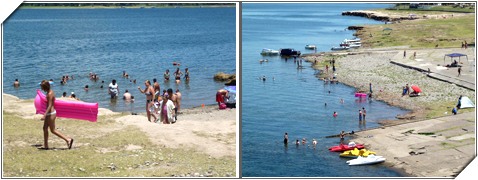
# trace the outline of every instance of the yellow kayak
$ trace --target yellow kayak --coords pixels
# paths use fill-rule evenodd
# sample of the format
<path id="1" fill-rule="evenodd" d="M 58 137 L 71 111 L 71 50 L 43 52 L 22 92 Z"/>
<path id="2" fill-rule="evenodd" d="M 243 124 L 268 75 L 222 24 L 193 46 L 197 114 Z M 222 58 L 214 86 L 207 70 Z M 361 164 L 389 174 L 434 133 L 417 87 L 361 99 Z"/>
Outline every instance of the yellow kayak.
<path id="1" fill-rule="evenodd" d="M 346 151 L 340 154 L 340 157 L 353 158 L 357 158 L 359 156 L 366 157 L 373 154 L 374 155 L 377 153 L 364 149 L 359 150 L 359 149 L 356 148 L 353 150 Z"/>

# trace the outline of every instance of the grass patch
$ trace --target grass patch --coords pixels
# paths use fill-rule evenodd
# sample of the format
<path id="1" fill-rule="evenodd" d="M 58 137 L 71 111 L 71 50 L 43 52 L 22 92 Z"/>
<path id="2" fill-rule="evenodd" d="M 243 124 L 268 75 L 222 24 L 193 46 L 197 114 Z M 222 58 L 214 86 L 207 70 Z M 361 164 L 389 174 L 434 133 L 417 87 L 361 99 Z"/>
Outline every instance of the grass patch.
<path id="1" fill-rule="evenodd" d="M 461 43 L 465 41 L 469 43 L 474 42 L 475 23 L 475 17 L 472 15 L 463 16 L 446 19 L 432 19 L 408 21 L 402 21 L 401 23 L 393 24 L 386 24 L 365 26 L 363 30 L 357 32 L 357 35 L 362 38 L 362 43 L 366 46 L 375 48 L 397 46 L 409 46 L 412 48 L 433 48 L 437 45 L 440 47 L 461 47 Z M 391 28 L 393 31 L 382 31 L 386 28 Z"/>
<path id="2" fill-rule="evenodd" d="M 443 102 L 432 102 L 425 105 L 426 109 L 425 113 L 427 114 L 425 115 L 427 119 L 445 116 L 445 115 L 451 115 L 453 107 L 456 106 L 456 101 L 451 101 L 445 102 L 441 101 Z M 462 109 L 458 110 L 458 112 L 459 114 L 464 113 L 473 112 L 476 110 L 473 108 L 468 108 L 466 109 Z"/>
<path id="3" fill-rule="evenodd" d="M 3 177 L 153 177 L 160 176 L 164 177 L 193 175 L 197 173 L 206 176 L 235 176 L 235 157 L 216 158 L 191 150 L 166 148 L 155 145 L 151 142 L 144 132 L 134 126 L 121 126 L 109 117 L 100 117 L 98 123 L 93 123 L 82 121 L 61 119 L 57 120 L 57 128 L 63 133 L 75 139 L 74 149 L 65 151 L 66 144 L 63 140 L 50 133 L 49 146 L 55 150 L 38 150 L 37 146 L 43 144 L 42 121 L 24 119 L 13 114 L 4 112 L 3 123 Z"/>

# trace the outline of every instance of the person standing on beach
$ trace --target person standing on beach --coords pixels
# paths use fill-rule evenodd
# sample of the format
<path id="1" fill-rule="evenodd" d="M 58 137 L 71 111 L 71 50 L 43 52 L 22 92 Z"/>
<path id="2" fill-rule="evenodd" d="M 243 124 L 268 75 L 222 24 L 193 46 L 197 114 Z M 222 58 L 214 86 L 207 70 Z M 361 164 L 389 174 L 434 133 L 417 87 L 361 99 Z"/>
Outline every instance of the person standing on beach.
<path id="1" fill-rule="evenodd" d="M 153 81 L 154 97 L 154 102 L 157 102 L 158 96 L 160 96 L 160 84 L 158 83 L 156 78 L 154 78 Z"/>
<path id="2" fill-rule="evenodd" d="M 335 74 L 336 69 L 334 64 L 332 67 L 334 67 L 332 69 Z"/>
<path id="3" fill-rule="evenodd" d="M 170 94 L 164 96 L 161 103 L 160 104 L 160 109 L 159 114 L 161 122 L 163 122 L 163 124 L 168 124 L 176 122 L 174 120 L 175 113 L 174 115 L 174 108 L 175 108 L 174 104 L 170 99 Z M 157 120 L 154 122 L 156 123 L 159 121 Z"/>
<path id="4" fill-rule="evenodd" d="M 363 109 L 362 113 L 363 117 L 363 121 L 365 121 L 366 115 L 366 111 L 364 107 L 362 107 L 362 111 Z"/>
<path id="5" fill-rule="evenodd" d="M 459 67 L 458 70 L 458 78 L 461 74 L 461 67 Z"/>
<path id="6" fill-rule="evenodd" d="M 406 56 L 406 50 L 404 50 L 403 57 L 404 59 Z"/>
<path id="7" fill-rule="evenodd" d="M 179 89 L 176 89 L 176 94 L 175 92 L 177 104 L 176 106 L 177 110 L 178 113 L 180 110 L 182 95 Z"/>
<path id="8" fill-rule="evenodd" d="M 284 139 L 283 143 L 284 141 L 284 145 L 288 145 L 288 134 L 289 133 L 285 132 Z"/>
<path id="9" fill-rule="evenodd" d="M 142 93 L 146 95 L 146 111 L 148 119 L 148 121 L 153 122 L 151 121 L 151 117 L 152 115 L 155 120 L 157 119 L 155 115 L 150 112 L 150 108 L 153 106 L 154 90 L 149 80 L 146 80 L 145 82 L 145 86 L 146 86 L 144 90 L 143 90 L 139 87 L 138 86 L 138 90 Z"/>
<path id="10" fill-rule="evenodd" d="M 373 92 L 372 87 L 372 83 L 369 83 L 369 91 L 372 95 Z"/>
<path id="11" fill-rule="evenodd" d="M 44 149 L 49 149 L 48 142 L 49 135 L 48 131 L 48 127 L 49 128 L 51 132 L 62 139 L 67 143 L 68 149 L 71 149 L 74 141 L 72 138 L 68 138 L 58 131 L 57 131 L 55 127 L 56 111 L 54 107 L 55 96 L 54 91 L 50 88 L 50 84 L 48 81 L 44 80 L 41 83 L 41 89 L 46 92 L 47 106 L 46 110 L 41 120 L 44 120 L 43 130 L 44 134 Z"/>
<path id="12" fill-rule="evenodd" d="M 410 93 L 410 88 L 408 84 L 406 84 L 405 88 L 406 86 L 406 92 L 408 96 Z"/>
<path id="13" fill-rule="evenodd" d="M 171 100 L 174 105 L 174 114 L 175 114 L 173 123 L 175 123 L 175 122 L 177 119 L 178 106 L 177 95 L 173 93 L 173 91 L 170 87 L 167 91 L 168 95 L 169 95 L 169 99 Z"/>

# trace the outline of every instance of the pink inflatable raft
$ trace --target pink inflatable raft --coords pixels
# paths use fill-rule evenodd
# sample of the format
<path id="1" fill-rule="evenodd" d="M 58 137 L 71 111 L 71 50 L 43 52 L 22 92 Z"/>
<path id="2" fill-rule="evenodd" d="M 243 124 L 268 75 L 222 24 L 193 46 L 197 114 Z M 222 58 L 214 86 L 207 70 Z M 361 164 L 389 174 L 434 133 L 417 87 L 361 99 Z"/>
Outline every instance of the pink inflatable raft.
<path id="1" fill-rule="evenodd" d="M 55 100 L 55 108 L 57 117 L 77 119 L 82 120 L 86 120 L 92 122 L 96 122 L 98 113 L 98 103 L 90 103 L 75 101 Z M 45 95 L 39 90 L 37 90 L 37 95 L 35 99 L 34 103 L 36 110 L 36 114 L 44 114 L 46 110 L 47 106 L 47 100 Z"/>
<path id="2" fill-rule="evenodd" d="M 364 98 L 368 97 L 367 96 L 367 94 L 365 93 L 355 93 L 355 97 Z"/>

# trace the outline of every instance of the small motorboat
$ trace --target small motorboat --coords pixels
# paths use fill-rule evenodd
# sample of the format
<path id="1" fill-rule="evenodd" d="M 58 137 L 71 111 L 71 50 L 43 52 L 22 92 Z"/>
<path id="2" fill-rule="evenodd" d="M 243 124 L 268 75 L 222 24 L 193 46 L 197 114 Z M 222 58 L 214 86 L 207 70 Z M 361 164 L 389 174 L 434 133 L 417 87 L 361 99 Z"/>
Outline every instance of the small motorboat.
<path id="1" fill-rule="evenodd" d="M 356 38 L 352 39 L 344 39 L 344 42 L 349 43 L 355 42 L 359 42 L 362 40 L 359 38 Z"/>
<path id="2" fill-rule="evenodd" d="M 357 48 L 361 47 L 361 44 L 355 43 L 351 44 L 350 43 L 348 47 L 353 48 Z"/>
<path id="3" fill-rule="evenodd" d="M 351 158 L 356 158 L 360 156 L 364 157 L 368 157 L 370 155 L 375 155 L 376 153 L 372 151 L 364 149 L 358 150 L 360 149 L 355 148 L 354 150 L 349 150 L 344 152 L 340 154 L 340 157 Z"/>
<path id="4" fill-rule="evenodd" d="M 262 50 L 260 54 L 264 56 L 268 56 L 279 55 L 279 51 L 277 50 L 269 49 L 266 48 L 262 49 Z"/>
<path id="5" fill-rule="evenodd" d="M 329 151 L 334 152 L 341 152 L 349 150 L 352 150 L 356 148 L 358 149 L 362 149 L 365 148 L 363 144 L 356 144 L 353 142 L 351 142 L 347 145 L 341 144 L 337 146 L 330 147 L 329 150 Z"/>
<path id="6" fill-rule="evenodd" d="M 335 47 L 335 46 L 330 49 L 334 51 L 344 50 L 348 50 L 350 48 L 346 46 Z"/>
<path id="7" fill-rule="evenodd" d="M 310 44 L 309 44 L 305 46 L 305 49 L 312 49 L 312 50 L 316 49 L 316 45 Z"/>
<path id="8" fill-rule="evenodd" d="M 356 165 L 364 165 L 380 163 L 385 161 L 387 159 L 382 156 L 369 155 L 368 157 L 364 157 L 360 156 L 358 158 L 351 160 L 345 162 L 351 166 Z"/>

